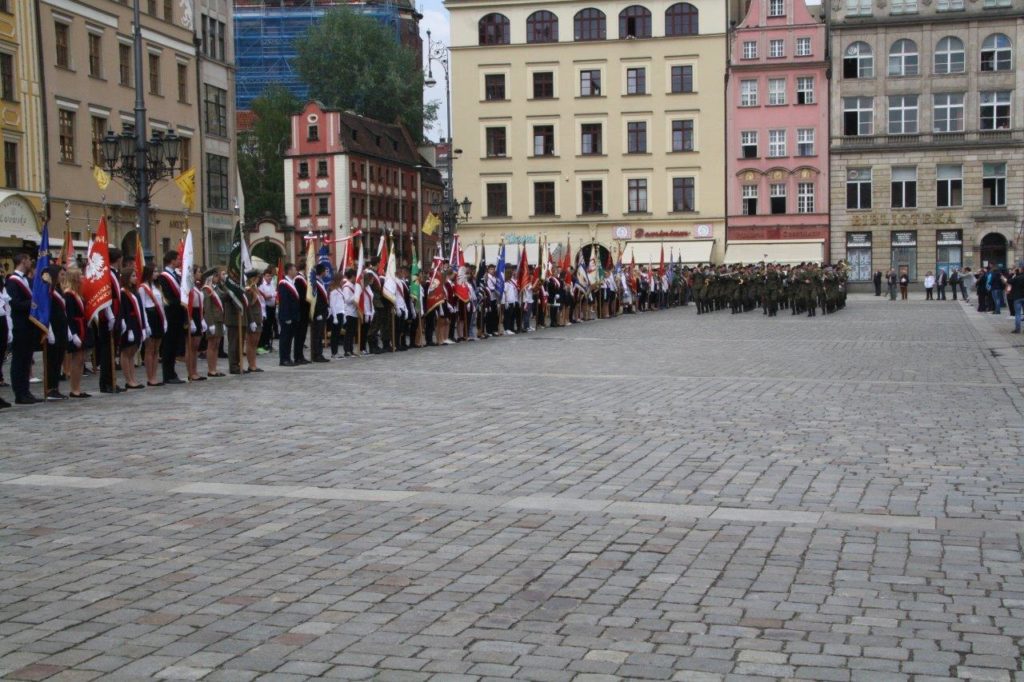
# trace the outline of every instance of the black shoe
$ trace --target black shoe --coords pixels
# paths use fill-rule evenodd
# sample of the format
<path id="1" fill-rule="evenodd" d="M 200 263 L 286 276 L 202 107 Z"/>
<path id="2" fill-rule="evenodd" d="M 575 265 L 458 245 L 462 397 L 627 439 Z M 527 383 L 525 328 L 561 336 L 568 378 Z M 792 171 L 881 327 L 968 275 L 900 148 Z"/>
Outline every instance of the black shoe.
<path id="1" fill-rule="evenodd" d="M 31 394 L 24 395 L 26 396 L 19 397 L 15 399 L 15 404 L 22 405 L 32 405 L 37 403 L 41 401 Z"/>
<path id="2" fill-rule="evenodd" d="M 242 373 L 240 369 L 232 369 L 234 370 L 229 370 L 229 373 L 233 375 L 237 375 Z"/>
<path id="3" fill-rule="evenodd" d="M 59 401 L 66 400 L 69 398 L 67 396 L 61 393 L 56 388 L 46 393 L 46 400 L 51 401 Z"/>
<path id="4" fill-rule="evenodd" d="M 227 359 L 229 358 L 228 354 L 221 352 L 219 353 L 218 354 L 218 358 L 221 359 Z"/>
<path id="5" fill-rule="evenodd" d="M 297 365 L 304 365 L 311 364 L 310 360 L 304 359 L 306 358 L 302 358 L 295 361 L 296 366 Z"/>
<path id="6" fill-rule="evenodd" d="M 76 394 L 74 393 L 69 393 L 69 397 L 73 399 L 79 399 L 90 398 L 91 394 L 84 392 Z"/>
<path id="7" fill-rule="evenodd" d="M 3 409 L 12 407 L 11 403 L 8 402 L 2 398 L 0 398 L 0 409 Z"/>
<path id="8" fill-rule="evenodd" d="M 177 377 L 165 380 L 163 383 L 169 385 L 175 385 L 184 384 L 187 382 Z"/>
<path id="9" fill-rule="evenodd" d="M 295 363 L 291 361 L 284 361 L 279 363 L 279 366 L 286 367 L 294 367 Z"/>
<path id="10" fill-rule="evenodd" d="M 327 363 L 330 361 L 326 358 L 322 357 L 317 357 L 319 358 L 313 358 L 312 361 L 314 363 Z"/>

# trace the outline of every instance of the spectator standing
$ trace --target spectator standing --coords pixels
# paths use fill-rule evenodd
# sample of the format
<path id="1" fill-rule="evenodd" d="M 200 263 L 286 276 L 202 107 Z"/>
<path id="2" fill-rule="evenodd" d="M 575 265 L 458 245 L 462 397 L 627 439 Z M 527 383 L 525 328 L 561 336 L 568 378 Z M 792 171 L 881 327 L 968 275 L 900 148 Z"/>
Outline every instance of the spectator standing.
<path id="1" fill-rule="evenodd" d="M 947 300 L 946 295 L 946 289 L 948 285 L 948 276 L 945 269 L 939 269 L 936 279 L 937 295 L 937 300 Z"/>
<path id="2" fill-rule="evenodd" d="M 888 273 L 886 278 L 887 282 L 888 293 L 890 300 L 894 302 L 896 298 L 898 279 L 895 271 L 891 270 Z"/>
<path id="3" fill-rule="evenodd" d="M 933 300 L 933 293 L 936 281 L 936 279 L 930 270 L 928 271 L 924 279 L 924 285 L 926 296 L 926 300 L 929 301 Z"/>
<path id="4" fill-rule="evenodd" d="M 908 300 L 908 294 L 909 278 L 907 273 L 902 273 L 899 277 L 899 285 L 901 300 Z"/>
<path id="5" fill-rule="evenodd" d="M 1014 328 L 1012 333 L 1018 334 L 1021 333 L 1021 328 L 1022 316 L 1024 316 L 1024 269 L 1017 267 L 1007 285 L 1007 291 L 1010 298 L 1010 306 L 1014 313 Z"/>

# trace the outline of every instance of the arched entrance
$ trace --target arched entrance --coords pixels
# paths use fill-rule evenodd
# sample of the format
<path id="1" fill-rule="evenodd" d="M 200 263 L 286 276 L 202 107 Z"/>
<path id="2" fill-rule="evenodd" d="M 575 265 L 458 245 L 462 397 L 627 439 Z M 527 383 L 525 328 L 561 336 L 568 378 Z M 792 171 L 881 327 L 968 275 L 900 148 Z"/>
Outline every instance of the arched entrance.
<path id="1" fill-rule="evenodd" d="M 252 255 L 254 259 L 259 259 L 265 263 L 267 267 L 276 269 L 279 262 L 283 257 L 283 250 L 279 244 L 269 240 L 264 240 L 258 242 L 252 246 Z M 254 261 L 254 266 L 258 269 L 260 264 Z"/>
<path id="2" fill-rule="evenodd" d="M 998 233 L 988 233 L 981 239 L 980 250 L 981 260 L 983 266 L 993 264 L 997 265 L 1001 268 L 1005 268 L 1007 260 L 1007 241 L 1006 237 Z"/>
<path id="3" fill-rule="evenodd" d="M 572 263 L 574 268 L 579 258 L 579 254 L 582 254 L 583 262 L 589 264 L 592 248 L 596 248 L 598 263 L 607 268 L 611 252 L 605 247 L 598 243 L 593 244 L 585 244 L 578 252 L 576 258 Z"/>
<path id="4" fill-rule="evenodd" d="M 120 243 L 119 247 L 122 253 L 122 260 L 134 259 L 136 252 L 136 230 L 133 229 L 125 234 Z"/>

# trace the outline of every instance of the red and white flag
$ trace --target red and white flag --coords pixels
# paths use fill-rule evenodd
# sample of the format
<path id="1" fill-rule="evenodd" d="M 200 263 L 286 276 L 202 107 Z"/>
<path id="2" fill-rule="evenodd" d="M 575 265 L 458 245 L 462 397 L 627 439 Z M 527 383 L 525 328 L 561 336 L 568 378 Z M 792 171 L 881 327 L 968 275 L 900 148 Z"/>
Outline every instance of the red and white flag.
<path id="1" fill-rule="evenodd" d="M 107 224 L 105 216 L 100 219 L 99 226 L 90 244 L 82 281 L 82 291 L 85 302 L 85 318 L 90 321 L 102 310 L 112 305 L 113 297 L 111 283 L 109 263 L 109 249 Z"/>

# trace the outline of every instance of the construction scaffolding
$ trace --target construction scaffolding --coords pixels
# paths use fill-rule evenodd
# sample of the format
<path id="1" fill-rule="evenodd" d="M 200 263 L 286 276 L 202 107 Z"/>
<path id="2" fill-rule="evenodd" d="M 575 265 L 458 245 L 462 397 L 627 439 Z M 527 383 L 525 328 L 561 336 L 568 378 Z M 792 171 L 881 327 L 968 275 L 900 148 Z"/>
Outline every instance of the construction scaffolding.
<path id="1" fill-rule="evenodd" d="M 236 68 L 236 107 L 238 111 L 250 111 L 252 100 L 261 95 L 270 84 L 281 84 L 302 100 L 308 98 L 308 86 L 300 78 L 293 65 L 297 52 L 296 44 L 328 12 L 338 7 L 345 6 L 372 17 L 392 30 L 397 41 L 401 39 L 401 8 L 391 0 L 345 2 L 334 0 L 234 0 L 234 25 Z"/>

